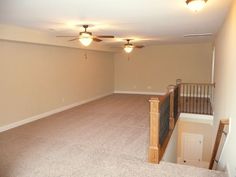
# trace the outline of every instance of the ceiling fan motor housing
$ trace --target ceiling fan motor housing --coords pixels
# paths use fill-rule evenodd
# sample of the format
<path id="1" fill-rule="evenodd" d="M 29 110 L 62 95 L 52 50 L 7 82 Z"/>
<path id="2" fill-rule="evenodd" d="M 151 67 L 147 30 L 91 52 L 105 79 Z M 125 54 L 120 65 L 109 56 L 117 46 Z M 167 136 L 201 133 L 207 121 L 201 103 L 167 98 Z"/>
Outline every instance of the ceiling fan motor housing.
<path id="1" fill-rule="evenodd" d="M 91 35 L 92 37 L 92 33 L 90 32 L 84 31 L 86 32 L 81 32 L 79 33 L 80 35 L 85 34 Z"/>

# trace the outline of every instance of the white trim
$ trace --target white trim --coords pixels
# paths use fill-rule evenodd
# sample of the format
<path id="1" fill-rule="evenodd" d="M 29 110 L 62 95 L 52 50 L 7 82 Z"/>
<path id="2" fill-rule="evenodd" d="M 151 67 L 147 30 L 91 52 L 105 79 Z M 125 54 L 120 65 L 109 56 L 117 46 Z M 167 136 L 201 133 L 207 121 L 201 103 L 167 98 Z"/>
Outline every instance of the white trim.
<path id="1" fill-rule="evenodd" d="M 225 170 L 228 175 L 228 177 L 233 177 L 231 173 L 231 172 L 229 164 L 230 163 L 224 162 L 224 160 L 222 160 L 224 153 L 226 150 L 226 145 L 227 145 L 229 140 L 229 136 L 231 133 L 232 124 L 231 123 L 232 119 L 231 121 L 231 117 L 229 117 L 229 126 L 226 138 L 225 137 L 225 141 L 222 148 L 221 153 L 218 160 L 219 162 L 217 168 L 217 170 L 221 170 L 219 171 Z M 224 164 L 226 163 L 226 165 Z"/>
<path id="2" fill-rule="evenodd" d="M 212 62 L 212 69 L 211 78 L 211 82 L 214 83 L 215 77 L 215 72 L 214 74 L 215 70 L 215 62 L 216 54 L 216 50 L 215 45 L 213 49 Z"/>
<path id="3" fill-rule="evenodd" d="M 195 114 L 185 113 L 181 113 L 179 117 L 180 117 L 180 120 L 192 122 L 203 123 L 213 125 L 213 116 L 209 115 Z"/>
<path id="4" fill-rule="evenodd" d="M 161 92 L 145 92 L 131 91 L 125 91 L 115 90 L 114 93 L 121 94 L 132 94 L 147 95 L 165 95 L 165 93 Z"/>
<path id="5" fill-rule="evenodd" d="M 233 175 L 231 173 L 230 168 L 228 162 L 226 165 L 226 173 L 228 177 L 233 177 Z"/>
<path id="6" fill-rule="evenodd" d="M 225 151 L 226 146 L 224 145 L 227 145 L 229 140 L 228 141 L 229 137 L 230 133 L 231 135 L 231 127 L 232 129 L 231 125 L 232 127 L 231 121 L 231 117 L 229 117 L 229 126 L 226 138 L 222 149 L 221 152 L 220 156 L 218 160 L 221 161 L 222 157 L 222 156 Z"/>
<path id="7" fill-rule="evenodd" d="M 46 112 L 24 119 L 23 120 L 12 123 L 9 124 L 4 126 L 0 127 L 0 132 L 2 132 L 19 126 L 35 121 L 49 116 L 55 114 L 72 108 L 89 102 L 96 100 L 101 98 L 112 94 L 113 93 L 109 93 L 101 95 L 92 98 L 81 101 L 68 105 Z"/>

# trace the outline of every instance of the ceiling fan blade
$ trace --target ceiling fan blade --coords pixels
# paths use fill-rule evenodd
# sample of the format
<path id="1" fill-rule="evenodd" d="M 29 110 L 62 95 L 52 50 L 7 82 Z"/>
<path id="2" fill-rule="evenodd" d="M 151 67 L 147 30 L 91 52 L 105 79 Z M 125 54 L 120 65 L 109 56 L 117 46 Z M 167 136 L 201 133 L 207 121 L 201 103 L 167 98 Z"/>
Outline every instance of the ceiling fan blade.
<path id="1" fill-rule="evenodd" d="M 204 33 L 200 34 L 188 34 L 183 36 L 187 38 L 190 37 L 188 38 L 195 37 L 204 37 L 213 36 L 213 34 L 211 33 Z"/>
<path id="2" fill-rule="evenodd" d="M 96 37 L 100 38 L 114 38 L 114 36 L 110 35 L 101 35 Z"/>
<path id="3" fill-rule="evenodd" d="M 72 39 L 67 41 L 74 41 L 79 39 L 80 38 L 76 38 Z"/>
<path id="4" fill-rule="evenodd" d="M 93 41 L 97 42 L 101 42 L 102 40 L 98 38 L 94 37 L 93 40 Z"/>
<path id="5" fill-rule="evenodd" d="M 79 37 L 77 36 L 55 36 L 58 37 Z"/>
<path id="6" fill-rule="evenodd" d="M 140 48 L 140 49 L 144 47 L 144 45 L 136 45 L 135 48 Z"/>

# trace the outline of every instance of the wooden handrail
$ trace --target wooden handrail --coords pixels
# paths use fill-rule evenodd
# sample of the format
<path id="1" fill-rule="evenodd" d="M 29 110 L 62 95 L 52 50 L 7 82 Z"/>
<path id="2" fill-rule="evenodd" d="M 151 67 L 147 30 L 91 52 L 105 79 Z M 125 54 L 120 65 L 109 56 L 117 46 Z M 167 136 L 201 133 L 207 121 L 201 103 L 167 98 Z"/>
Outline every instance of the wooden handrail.
<path id="1" fill-rule="evenodd" d="M 229 120 L 227 119 L 223 120 L 221 120 L 219 124 L 219 125 L 216 138 L 212 154 L 209 166 L 209 169 L 212 169 L 214 164 L 214 163 L 219 147 L 221 141 L 225 126 L 228 125 L 229 125 Z"/>
<path id="2" fill-rule="evenodd" d="M 215 87 L 215 83 L 181 83 L 179 84 L 186 85 L 211 85 Z"/>
<path id="3" fill-rule="evenodd" d="M 170 116 L 169 120 L 170 118 L 169 123 L 170 121 L 169 125 L 169 129 L 172 130 L 173 130 L 175 125 L 174 112 L 174 92 L 177 87 L 176 85 L 169 85 L 168 87 L 168 91 L 170 95 Z"/>
<path id="4" fill-rule="evenodd" d="M 159 98 L 156 97 L 149 100 L 150 104 L 150 136 L 149 153 L 148 158 L 150 163 L 159 163 L 165 151 L 165 147 L 166 148 L 171 134 L 170 131 L 172 131 L 174 128 L 174 123 L 175 123 L 173 115 L 173 110 L 172 105 L 173 107 L 173 100 L 171 99 L 174 99 L 173 92 L 170 88 L 169 88 L 168 92 L 163 96 Z M 169 99 L 170 109 L 168 110 L 170 113 L 168 120 L 169 121 L 168 134 L 162 145 L 161 147 L 160 138 L 160 120 L 161 122 L 160 111 L 161 107 L 165 105 L 164 104 L 167 100 L 165 99 Z"/>

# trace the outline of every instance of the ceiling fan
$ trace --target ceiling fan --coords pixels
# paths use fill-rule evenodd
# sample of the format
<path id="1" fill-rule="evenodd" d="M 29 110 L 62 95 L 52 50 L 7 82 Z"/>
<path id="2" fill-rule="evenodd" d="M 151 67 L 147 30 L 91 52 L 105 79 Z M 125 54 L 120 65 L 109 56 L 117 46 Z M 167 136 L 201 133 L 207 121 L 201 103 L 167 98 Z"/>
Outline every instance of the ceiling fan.
<path id="1" fill-rule="evenodd" d="M 79 33 L 79 36 L 55 36 L 58 37 L 72 37 L 74 38 L 68 41 L 72 41 L 79 40 L 84 46 L 88 46 L 90 45 L 92 41 L 99 42 L 103 41 L 99 38 L 114 38 L 114 36 L 110 35 L 102 35 L 96 36 L 92 35 L 92 32 L 87 31 L 87 28 L 90 26 L 88 25 L 84 25 L 82 26 L 84 29 L 84 31 Z"/>
<path id="2" fill-rule="evenodd" d="M 123 48 L 126 53 L 131 53 L 132 52 L 134 48 L 136 48 L 140 49 L 144 47 L 144 45 L 134 45 L 129 42 L 133 39 L 126 39 L 127 43 L 123 45 L 125 46 Z"/>

